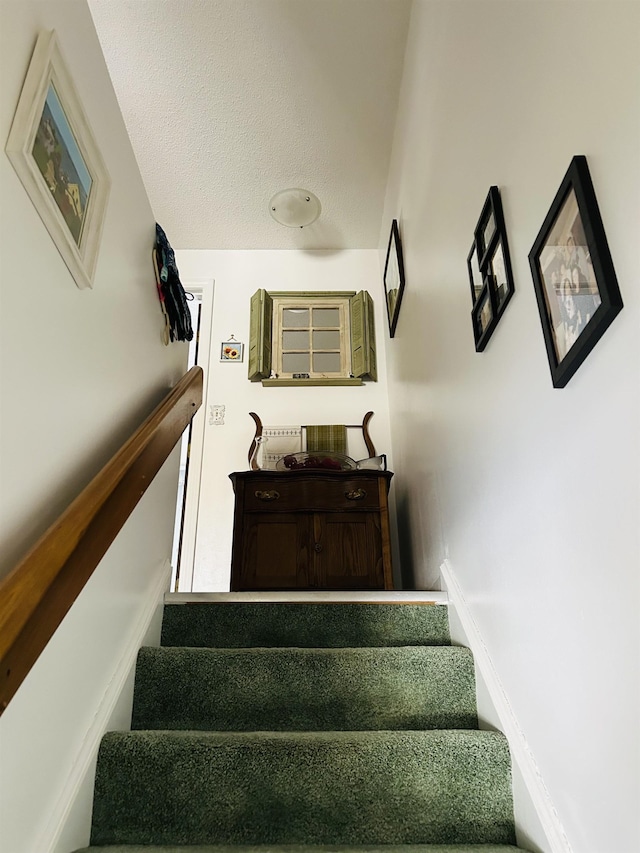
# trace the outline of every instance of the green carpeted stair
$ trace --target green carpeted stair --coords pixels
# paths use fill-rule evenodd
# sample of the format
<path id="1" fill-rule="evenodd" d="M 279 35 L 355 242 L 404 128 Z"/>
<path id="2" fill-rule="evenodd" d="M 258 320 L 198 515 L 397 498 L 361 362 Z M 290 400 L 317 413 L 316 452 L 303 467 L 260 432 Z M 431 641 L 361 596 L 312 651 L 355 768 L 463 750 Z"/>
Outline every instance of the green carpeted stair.
<path id="1" fill-rule="evenodd" d="M 352 846 L 342 845 L 269 845 L 171 845 L 167 846 L 127 845 L 112 845 L 84 848 L 75 853 L 526 853 L 522 848 L 510 845 L 492 844 L 476 844 L 365 845 Z"/>
<path id="2" fill-rule="evenodd" d="M 346 649 L 208 649 L 176 648 L 143 648 L 139 655 L 132 729 L 184 729 L 214 731 L 289 731 L 477 728 L 473 660 L 468 649 L 449 647 L 363 648 Z"/>
<path id="3" fill-rule="evenodd" d="M 197 603 L 165 606 L 161 648 L 139 651 L 131 732 L 111 732 L 104 737 L 98 758 L 90 848 L 76 853 L 383 853 L 510 853 L 516 850 L 508 743 L 499 732 L 478 731 L 472 656 L 467 649 L 451 647 L 445 606 L 394 604 Z"/>
<path id="4" fill-rule="evenodd" d="M 162 628 L 162 646 L 177 646 L 229 648 L 270 647 L 290 647 L 333 648 L 450 645 L 447 609 L 441 607 L 405 604 L 374 604 L 244 603 L 230 602 L 226 603 L 195 603 L 187 605 L 173 605 L 166 608 Z"/>

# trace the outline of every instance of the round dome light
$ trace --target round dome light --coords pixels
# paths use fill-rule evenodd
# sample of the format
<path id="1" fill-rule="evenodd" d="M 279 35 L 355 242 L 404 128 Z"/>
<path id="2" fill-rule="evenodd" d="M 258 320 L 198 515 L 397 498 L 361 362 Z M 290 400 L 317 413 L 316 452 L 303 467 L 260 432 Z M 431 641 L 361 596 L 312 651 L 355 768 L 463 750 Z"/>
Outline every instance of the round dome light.
<path id="1" fill-rule="evenodd" d="M 272 198 L 269 204 L 271 216 L 279 223 L 285 226 L 302 228 L 311 224 L 317 220 L 321 211 L 321 205 L 317 197 L 310 191 L 299 188 L 290 188 L 276 193 Z"/>

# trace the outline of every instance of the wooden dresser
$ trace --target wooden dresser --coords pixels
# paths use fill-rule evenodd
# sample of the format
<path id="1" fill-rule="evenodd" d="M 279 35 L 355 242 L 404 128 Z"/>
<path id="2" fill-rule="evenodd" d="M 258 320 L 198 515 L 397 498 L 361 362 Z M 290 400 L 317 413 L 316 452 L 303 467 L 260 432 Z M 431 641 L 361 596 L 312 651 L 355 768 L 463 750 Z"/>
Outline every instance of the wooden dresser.
<path id="1" fill-rule="evenodd" d="M 387 496 L 392 476 L 391 472 L 358 470 L 345 472 L 303 471 L 249 471 L 230 474 L 235 492 L 235 507 L 231 577 L 231 590 L 336 590 L 393 589 Z"/>

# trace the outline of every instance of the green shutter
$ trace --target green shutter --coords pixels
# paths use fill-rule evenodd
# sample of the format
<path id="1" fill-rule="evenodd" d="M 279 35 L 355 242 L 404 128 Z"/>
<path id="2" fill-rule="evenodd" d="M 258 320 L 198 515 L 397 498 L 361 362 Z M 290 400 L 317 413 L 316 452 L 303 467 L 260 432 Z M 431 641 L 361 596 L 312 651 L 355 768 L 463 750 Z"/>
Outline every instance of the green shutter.
<path id="1" fill-rule="evenodd" d="M 248 378 L 253 381 L 269 378 L 271 371 L 272 325 L 272 308 L 273 304 L 271 296 L 264 289 L 260 289 L 251 297 L 250 308 L 250 326 L 248 368 Z"/>
<path id="2" fill-rule="evenodd" d="M 377 381 L 374 315 L 373 301 L 367 291 L 361 291 L 350 299 L 352 363 L 352 372 L 355 377 Z"/>

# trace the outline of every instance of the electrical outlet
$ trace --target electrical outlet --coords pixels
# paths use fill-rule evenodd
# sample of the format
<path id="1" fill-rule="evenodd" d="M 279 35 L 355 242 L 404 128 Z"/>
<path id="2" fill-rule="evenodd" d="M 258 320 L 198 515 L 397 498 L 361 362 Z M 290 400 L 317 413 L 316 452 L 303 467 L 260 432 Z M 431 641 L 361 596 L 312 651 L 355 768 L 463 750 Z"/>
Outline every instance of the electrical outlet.
<path id="1" fill-rule="evenodd" d="M 220 405 L 210 404 L 210 410 L 209 425 L 224 425 L 225 405 Z"/>

